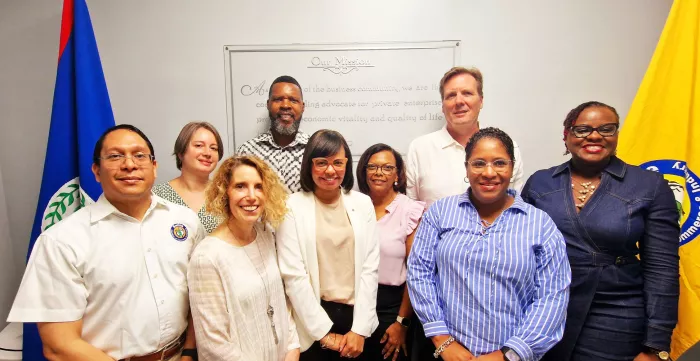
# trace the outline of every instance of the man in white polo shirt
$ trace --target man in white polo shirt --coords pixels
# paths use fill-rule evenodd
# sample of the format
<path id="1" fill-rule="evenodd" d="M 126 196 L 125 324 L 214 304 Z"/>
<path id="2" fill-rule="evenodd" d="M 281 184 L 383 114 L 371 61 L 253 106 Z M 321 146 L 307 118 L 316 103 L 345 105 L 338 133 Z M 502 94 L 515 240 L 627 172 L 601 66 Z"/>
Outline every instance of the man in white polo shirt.
<path id="1" fill-rule="evenodd" d="M 184 345 L 183 361 L 193 361 L 196 357 L 193 332 L 188 327 L 189 302 L 186 275 L 188 260 L 194 244 L 204 237 L 204 231 L 195 213 L 187 208 L 170 203 L 152 194 L 151 189 L 155 179 L 157 165 L 151 143 L 141 131 L 130 125 L 118 125 L 106 131 L 97 142 L 94 152 L 92 170 L 103 189 L 103 195 L 94 203 L 83 208 L 41 234 L 36 242 L 8 320 L 12 322 L 37 322 L 46 357 L 51 360 L 92 361 L 128 360 L 133 361 L 179 360 Z"/>
<path id="2" fill-rule="evenodd" d="M 409 145 L 406 168 L 407 182 L 407 195 L 413 199 L 423 201 L 429 205 L 443 197 L 464 193 L 469 185 L 466 177 L 465 156 L 465 147 L 471 136 L 479 130 L 479 114 L 483 104 L 483 76 L 477 68 L 454 67 L 445 73 L 440 82 L 440 92 L 442 100 L 442 110 L 447 123 L 439 130 L 417 138 Z M 514 170 L 510 188 L 520 191 L 524 183 L 522 159 L 518 145 L 514 142 L 515 149 Z"/>

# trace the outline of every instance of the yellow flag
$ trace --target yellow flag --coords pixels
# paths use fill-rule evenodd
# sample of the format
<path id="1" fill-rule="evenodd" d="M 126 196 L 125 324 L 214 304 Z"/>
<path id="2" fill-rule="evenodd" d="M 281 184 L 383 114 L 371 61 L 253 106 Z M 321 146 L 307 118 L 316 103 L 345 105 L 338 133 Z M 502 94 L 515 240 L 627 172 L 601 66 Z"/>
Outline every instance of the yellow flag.
<path id="1" fill-rule="evenodd" d="M 676 358 L 700 340 L 700 176 L 700 86 L 700 0 L 675 0 L 651 62 L 625 121 L 620 135 L 618 150 L 620 158 L 631 164 L 639 165 L 643 168 L 663 173 L 674 192 L 681 217 L 680 258 L 680 294 L 678 321 L 672 340 L 672 358 Z"/>

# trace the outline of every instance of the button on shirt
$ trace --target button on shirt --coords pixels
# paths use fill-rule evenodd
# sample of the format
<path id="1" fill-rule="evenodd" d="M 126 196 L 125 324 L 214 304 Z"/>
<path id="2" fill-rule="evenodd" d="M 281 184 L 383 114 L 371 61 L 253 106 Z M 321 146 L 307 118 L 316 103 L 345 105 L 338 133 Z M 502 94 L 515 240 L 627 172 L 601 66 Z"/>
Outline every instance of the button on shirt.
<path id="1" fill-rule="evenodd" d="M 186 329 L 189 306 L 186 274 L 189 256 L 194 244 L 204 237 L 204 231 L 195 213 L 187 208 L 170 203 L 154 195 L 150 206 L 141 222 L 120 212 L 102 196 L 95 203 L 80 210 L 41 234 L 35 244 L 16 298 L 8 318 L 9 322 L 69 322 L 83 319 L 82 338 L 114 359 L 121 359 L 155 352 L 180 336 Z"/>
<path id="2" fill-rule="evenodd" d="M 563 334 L 571 275 L 564 239 L 549 216 L 544 212 L 526 203 L 510 189 L 509 194 L 515 197 L 514 203 L 499 216 L 490 227 L 483 227 L 476 209 L 466 193 L 441 199 L 433 204 L 425 214 L 414 239 L 413 247 L 408 260 L 408 282 L 410 297 L 415 311 L 424 328 L 426 337 L 449 334 L 477 356 L 495 351 L 504 346 L 512 348 L 524 360 L 538 360 L 561 339 Z"/>
<path id="3" fill-rule="evenodd" d="M 300 178 L 301 162 L 305 147 L 309 140 L 309 136 L 302 132 L 298 131 L 293 142 L 286 146 L 282 147 L 277 144 L 270 132 L 264 133 L 255 138 L 249 140 L 239 147 L 236 153 L 240 155 L 254 155 L 266 161 L 277 173 L 291 194 L 301 190 Z"/>
<path id="4" fill-rule="evenodd" d="M 465 148 L 454 139 L 448 132 L 445 126 L 439 130 L 414 139 L 409 146 L 406 165 L 407 187 L 407 195 L 413 199 L 423 201 L 429 205 L 441 198 L 464 193 L 470 185 L 465 181 L 466 173 L 465 161 L 466 156 Z M 518 191 L 522 188 L 524 181 L 522 158 L 518 145 L 514 142 L 514 165 L 513 178 L 509 187 Z"/>

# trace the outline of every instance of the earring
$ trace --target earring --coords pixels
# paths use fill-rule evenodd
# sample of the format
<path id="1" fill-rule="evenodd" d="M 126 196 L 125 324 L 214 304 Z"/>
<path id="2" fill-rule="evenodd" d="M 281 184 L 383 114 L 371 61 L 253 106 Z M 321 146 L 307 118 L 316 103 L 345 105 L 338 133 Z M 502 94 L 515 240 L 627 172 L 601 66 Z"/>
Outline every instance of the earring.
<path id="1" fill-rule="evenodd" d="M 469 184 L 469 181 L 467 176 L 464 177 L 464 182 L 468 184 Z"/>
<path id="2" fill-rule="evenodd" d="M 563 155 L 567 155 L 570 154 L 569 149 L 568 151 L 568 147 L 563 154 Z"/>
<path id="3" fill-rule="evenodd" d="M 394 184 L 394 186 L 398 186 L 398 181 L 395 181 Z"/>

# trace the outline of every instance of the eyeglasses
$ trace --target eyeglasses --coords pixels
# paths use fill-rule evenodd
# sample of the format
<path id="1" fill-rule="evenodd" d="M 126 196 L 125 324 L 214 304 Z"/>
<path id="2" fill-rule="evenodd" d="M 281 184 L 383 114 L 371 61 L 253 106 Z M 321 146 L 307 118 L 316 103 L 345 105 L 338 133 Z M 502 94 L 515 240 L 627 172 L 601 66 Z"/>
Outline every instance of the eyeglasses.
<path id="1" fill-rule="evenodd" d="M 326 158 L 313 158 L 312 161 L 314 166 L 317 170 L 321 170 L 325 171 L 330 165 L 336 170 L 345 170 L 348 160 L 347 158 L 341 158 L 335 159 L 331 162 Z"/>
<path id="2" fill-rule="evenodd" d="M 608 124 L 604 124 L 596 128 L 590 126 L 584 125 L 579 126 L 575 126 L 569 127 L 575 137 L 580 138 L 585 138 L 592 134 L 595 130 L 603 137 L 607 137 L 614 136 L 617 132 L 620 124 L 614 123 L 610 123 Z"/>
<path id="3" fill-rule="evenodd" d="M 140 153 L 136 153 L 130 156 L 127 156 L 123 154 L 109 154 L 103 157 L 97 158 L 103 161 L 106 167 L 110 168 L 114 168 L 118 167 L 127 159 L 131 159 L 133 163 L 139 166 L 146 166 L 151 164 L 156 158 L 151 154 Z"/>
<path id="4" fill-rule="evenodd" d="M 376 171 L 381 169 L 381 173 L 386 174 L 390 174 L 394 172 L 397 168 L 398 167 L 389 164 L 385 164 L 381 166 L 374 164 L 369 163 L 371 164 L 367 164 L 365 168 L 366 168 L 367 172 L 374 173 L 378 172 Z"/>
<path id="5" fill-rule="evenodd" d="M 504 159 L 498 159 L 491 162 L 488 162 L 483 160 L 479 160 L 467 161 L 466 164 L 470 166 L 472 170 L 476 173 L 483 173 L 489 165 L 495 171 L 499 173 L 504 172 L 508 170 L 509 166 L 513 161 Z"/>

